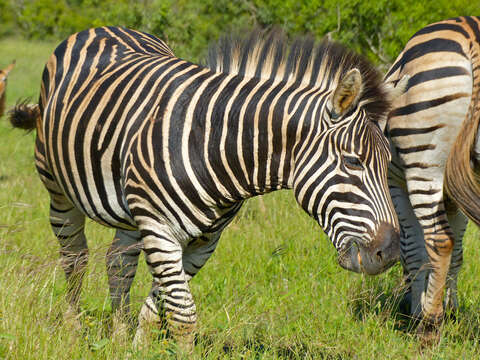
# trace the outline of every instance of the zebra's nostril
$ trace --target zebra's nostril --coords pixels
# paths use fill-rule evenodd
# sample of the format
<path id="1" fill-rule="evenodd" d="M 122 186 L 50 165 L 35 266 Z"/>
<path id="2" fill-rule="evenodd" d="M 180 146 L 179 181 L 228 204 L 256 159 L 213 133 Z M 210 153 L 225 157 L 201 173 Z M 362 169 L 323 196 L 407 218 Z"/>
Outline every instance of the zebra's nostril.
<path id="1" fill-rule="evenodd" d="M 381 250 L 378 250 L 376 254 L 377 257 L 379 261 L 382 261 L 383 257 L 383 254 Z"/>

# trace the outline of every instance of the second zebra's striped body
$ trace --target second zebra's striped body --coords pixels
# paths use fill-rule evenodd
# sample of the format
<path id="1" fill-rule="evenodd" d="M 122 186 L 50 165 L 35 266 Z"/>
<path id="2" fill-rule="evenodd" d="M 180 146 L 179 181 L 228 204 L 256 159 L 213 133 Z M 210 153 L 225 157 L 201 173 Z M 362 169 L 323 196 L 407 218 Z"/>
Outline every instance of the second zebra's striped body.
<path id="1" fill-rule="evenodd" d="M 211 49 L 207 67 L 176 58 L 164 43 L 149 35 L 131 30 L 109 27 L 88 30 L 71 36 L 56 49 L 44 71 L 40 101 L 38 108 L 17 107 L 12 116 L 13 124 L 35 122 L 37 130 L 36 155 L 37 169 L 51 196 L 51 225 L 61 244 L 61 252 L 67 277 L 81 276 L 88 255 L 83 228 L 85 215 L 100 223 L 118 229 L 115 241 L 107 256 L 112 295 L 115 307 L 126 301 L 141 244 L 154 279 L 152 290 L 141 312 L 137 340 L 142 339 L 144 322 L 159 321 L 159 315 L 164 312 L 171 331 L 191 343 L 191 335 L 196 323 L 196 311 L 188 283 L 213 252 L 222 231 L 237 212 L 245 199 L 279 189 L 293 188 L 298 203 L 325 229 L 339 253 L 339 263 L 347 269 L 374 274 L 384 270 L 398 259 L 397 219 L 388 192 L 386 176 L 390 154 L 387 141 L 375 122 L 387 115 L 389 93 L 378 74 L 365 60 L 332 43 L 315 44 L 309 40 L 298 40 L 288 47 L 280 34 L 255 32 L 244 39 L 225 39 Z M 73 305 L 77 304 L 80 282 L 71 282 L 70 297 Z"/>
<path id="2" fill-rule="evenodd" d="M 476 136 L 479 114 L 477 99 L 480 89 L 480 21 L 478 17 L 462 17 L 443 21 L 429 25 L 417 32 L 409 41 L 386 76 L 386 81 L 395 81 L 407 74 L 410 79 L 405 93 L 393 102 L 393 109 L 388 120 L 387 133 L 391 140 L 393 157 L 390 173 L 391 193 L 399 218 L 402 230 L 401 243 L 402 258 L 411 288 L 411 313 L 436 323 L 441 319 L 445 285 L 447 290 L 447 305 L 457 308 L 456 287 L 457 276 L 462 262 L 462 238 L 468 221 L 460 209 L 479 225 L 480 215 L 480 200 L 473 169 L 477 167 L 480 160 Z"/>

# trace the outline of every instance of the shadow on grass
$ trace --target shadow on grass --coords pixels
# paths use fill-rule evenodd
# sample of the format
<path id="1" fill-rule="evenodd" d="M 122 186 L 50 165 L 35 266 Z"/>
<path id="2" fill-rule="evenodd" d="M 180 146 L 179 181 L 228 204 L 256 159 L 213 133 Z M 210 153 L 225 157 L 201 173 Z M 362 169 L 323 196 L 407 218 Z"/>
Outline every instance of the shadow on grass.
<path id="1" fill-rule="evenodd" d="M 407 287 L 402 282 L 393 283 L 385 279 L 372 278 L 364 277 L 352 290 L 352 294 L 349 300 L 349 307 L 354 318 L 358 321 L 364 322 L 369 318 L 374 317 L 384 323 L 388 321 L 393 322 L 393 329 L 405 334 L 414 333 L 420 319 L 415 318 L 410 315 L 409 302 L 409 295 Z"/>
<path id="2" fill-rule="evenodd" d="M 223 345 L 220 343 L 223 354 L 228 356 L 233 355 L 248 356 L 249 359 L 258 359 L 265 358 L 265 355 L 273 356 L 278 359 L 312 359 L 339 360 L 350 359 L 353 357 L 349 354 L 335 354 L 327 349 L 323 349 L 319 347 L 313 347 L 301 342 L 296 342 L 280 346 L 271 346 L 261 335 L 236 344 L 230 344 L 226 342 Z M 197 343 L 202 345 L 206 350 L 204 355 L 208 357 L 210 350 L 218 347 L 217 336 L 213 335 L 206 335 L 199 338 Z"/>
<path id="3" fill-rule="evenodd" d="M 349 302 L 349 306 L 354 318 L 358 321 L 363 322 L 370 318 L 374 317 L 380 320 L 381 324 L 389 322 L 393 322 L 393 330 L 403 333 L 405 336 L 417 334 L 417 328 L 421 320 L 410 315 L 410 294 L 405 285 L 388 283 L 388 281 L 367 279 L 357 284 L 353 290 Z M 475 306 L 463 306 L 460 298 L 460 307 L 454 312 L 450 311 L 445 314 L 444 321 L 439 329 L 443 337 L 455 342 L 457 340 L 461 342 L 468 340 L 477 343 L 480 332 L 480 317 L 478 310 Z"/>
<path id="4" fill-rule="evenodd" d="M 262 359 L 272 356 L 277 359 L 313 359 L 338 360 L 351 359 L 353 354 L 343 353 L 338 350 L 310 344 L 297 339 L 288 341 L 288 343 L 279 345 L 271 342 L 261 332 L 255 334 L 251 337 L 237 341 L 226 338 L 214 332 L 196 336 L 195 344 L 203 354 L 202 358 L 231 357 L 238 356 L 250 359 Z M 103 339 L 111 339 L 113 330 L 113 314 L 109 311 L 103 311 L 99 309 L 88 309 L 82 311 L 80 317 L 82 336 L 88 341 L 90 350 L 94 352 Z M 150 339 L 151 343 L 150 349 L 146 353 L 148 359 L 159 359 L 176 358 L 176 345 L 164 324 L 151 329 Z M 132 312 L 124 320 L 129 324 L 128 335 L 128 341 L 132 342 L 137 326 L 137 313 Z"/>
<path id="5" fill-rule="evenodd" d="M 284 343 L 277 339 L 270 339 L 261 331 L 243 339 L 230 339 L 214 331 L 197 336 L 196 343 L 204 358 L 229 357 L 239 356 L 250 359 L 260 359 L 272 357 L 278 359 L 322 359 L 335 360 L 352 359 L 356 355 L 342 349 L 324 347 L 306 342 L 297 337 Z M 405 287 L 383 280 L 364 279 L 352 286 L 348 302 L 348 306 L 354 319 L 359 322 L 365 322 L 372 318 L 381 326 L 387 326 L 391 329 L 402 334 L 406 340 L 416 333 L 418 321 L 405 314 L 406 310 L 402 301 L 406 291 Z M 478 335 L 480 331 L 480 315 L 475 310 L 477 302 L 470 305 L 461 306 L 455 316 L 448 319 L 442 326 L 442 337 L 453 343 L 472 342 L 474 346 L 478 346 Z M 112 314 L 108 311 L 95 310 L 85 310 L 82 315 L 83 333 L 92 344 L 92 350 L 96 345 L 99 339 L 110 338 L 112 330 Z M 166 332 L 158 330 L 153 332 L 154 336 L 153 343 L 161 343 L 163 339 L 170 339 Z M 130 341 L 136 329 L 136 313 L 130 315 Z M 166 349 L 175 355 L 175 345 L 169 345 Z"/>

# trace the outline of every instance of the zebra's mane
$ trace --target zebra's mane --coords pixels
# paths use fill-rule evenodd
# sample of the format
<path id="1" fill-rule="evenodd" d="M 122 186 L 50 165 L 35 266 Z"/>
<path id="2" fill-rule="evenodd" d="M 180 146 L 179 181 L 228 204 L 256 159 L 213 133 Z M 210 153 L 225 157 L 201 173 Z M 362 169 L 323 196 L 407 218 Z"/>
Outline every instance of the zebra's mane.
<path id="1" fill-rule="evenodd" d="M 214 71 L 235 74 L 242 76 L 266 79 L 298 82 L 304 84 L 312 86 L 319 85 L 326 76 L 328 87 L 336 86 L 339 80 L 351 69 L 358 68 L 362 74 L 363 84 L 363 91 L 358 103 L 364 103 L 363 108 L 369 113 L 369 118 L 375 121 L 384 116 L 390 107 L 386 92 L 383 85 L 382 76 L 368 60 L 337 43 L 326 40 L 316 43 L 312 37 L 298 37 L 289 42 L 283 30 L 277 29 L 267 31 L 256 29 L 242 36 L 234 35 L 226 35 L 210 45 L 205 65 Z"/>

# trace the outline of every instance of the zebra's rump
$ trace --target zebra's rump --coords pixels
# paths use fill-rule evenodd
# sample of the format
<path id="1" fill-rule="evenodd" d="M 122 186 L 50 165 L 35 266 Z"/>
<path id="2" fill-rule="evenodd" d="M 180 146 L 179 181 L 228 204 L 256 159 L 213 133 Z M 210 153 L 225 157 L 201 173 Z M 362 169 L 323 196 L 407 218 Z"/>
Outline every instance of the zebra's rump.
<path id="1" fill-rule="evenodd" d="M 473 28 L 469 27 L 472 19 L 467 17 L 447 20 L 429 25 L 412 36 L 405 48 L 398 57 L 386 76 L 387 81 L 396 81 L 405 74 L 409 74 L 410 78 L 405 94 L 395 101 L 394 110 L 390 113 L 388 122 L 389 134 L 395 146 L 402 167 L 409 173 L 418 169 L 431 169 L 432 174 L 442 173 L 448 154 L 445 149 L 450 149 L 465 117 L 472 97 L 473 76 L 471 59 L 472 55 L 471 40 L 475 37 Z"/>
<path id="2" fill-rule="evenodd" d="M 106 27 L 87 30 L 73 35 L 59 45 L 49 60 L 43 74 L 40 108 L 43 115 L 43 122 L 41 131 L 44 144 L 44 172 L 50 174 L 64 195 L 88 216 L 103 224 L 116 227 L 132 228 L 134 223 L 127 206 L 123 191 L 124 172 L 129 146 L 133 140 L 139 127 L 147 118 L 148 112 L 153 106 L 153 97 L 140 96 L 141 90 L 150 91 L 150 75 L 174 54 L 162 41 L 150 35 L 127 29 Z"/>

